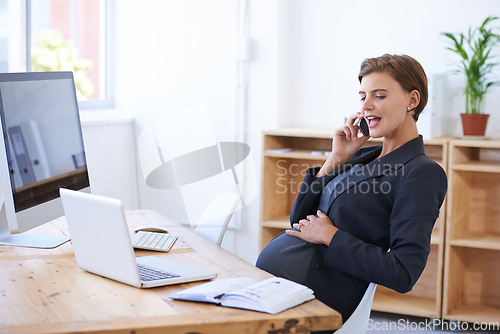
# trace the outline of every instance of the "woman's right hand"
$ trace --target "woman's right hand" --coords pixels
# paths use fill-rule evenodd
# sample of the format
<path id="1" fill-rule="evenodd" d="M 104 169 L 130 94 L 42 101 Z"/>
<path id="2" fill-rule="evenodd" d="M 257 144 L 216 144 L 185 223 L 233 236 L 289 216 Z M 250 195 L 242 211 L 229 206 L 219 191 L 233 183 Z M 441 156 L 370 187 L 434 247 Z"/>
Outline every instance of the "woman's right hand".
<path id="1" fill-rule="evenodd" d="M 346 124 L 336 130 L 332 145 L 332 155 L 336 155 L 340 158 L 344 159 L 345 164 L 352 156 L 369 138 L 369 136 L 364 136 L 358 137 L 359 127 L 358 125 L 354 125 L 355 119 L 363 117 L 363 113 L 359 112 L 348 117 Z"/>
<path id="2" fill-rule="evenodd" d="M 319 177 L 330 173 L 335 169 L 347 163 L 352 156 L 369 138 L 369 136 L 364 136 L 358 137 L 359 127 L 353 123 L 358 118 L 363 117 L 363 113 L 359 112 L 349 116 L 346 122 L 343 126 L 336 129 L 333 140 L 332 147 L 332 152 L 323 166 L 316 176 Z"/>

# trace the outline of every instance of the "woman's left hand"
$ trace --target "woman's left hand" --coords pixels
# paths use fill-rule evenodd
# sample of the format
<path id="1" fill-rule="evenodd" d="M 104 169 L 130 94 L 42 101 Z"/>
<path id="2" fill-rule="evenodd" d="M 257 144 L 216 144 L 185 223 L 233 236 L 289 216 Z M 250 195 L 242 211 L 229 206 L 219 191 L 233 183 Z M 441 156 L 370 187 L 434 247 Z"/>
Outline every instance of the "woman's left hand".
<path id="1" fill-rule="evenodd" d="M 304 218 L 297 223 L 293 224 L 293 227 L 298 231 L 292 230 L 286 230 L 286 233 L 290 235 L 312 243 L 329 245 L 334 235 L 338 229 L 333 224 L 330 218 L 325 214 L 319 210 L 317 212 L 317 216 L 313 215 L 308 215 L 305 220 Z"/>

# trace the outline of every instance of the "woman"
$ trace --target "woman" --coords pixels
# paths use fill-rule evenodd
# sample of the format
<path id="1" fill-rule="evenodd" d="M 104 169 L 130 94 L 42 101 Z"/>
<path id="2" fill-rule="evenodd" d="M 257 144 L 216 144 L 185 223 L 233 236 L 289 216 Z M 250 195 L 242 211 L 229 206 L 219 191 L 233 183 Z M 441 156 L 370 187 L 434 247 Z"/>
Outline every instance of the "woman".
<path id="1" fill-rule="evenodd" d="M 303 284 L 313 289 L 317 298 L 340 312 L 345 322 L 358 305 L 370 281 L 404 293 L 410 291 L 425 267 L 430 249 L 431 233 L 446 193 L 447 181 L 444 170 L 425 155 L 423 140 L 418 133 L 416 122 L 427 101 L 427 80 L 424 70 L 416 60 L 406 55 L 385 55 L 362 62 L 359 75 L 361 111 L 349 117 L 345 125 L 335 131 L 332 152 L 322 167 L 308 169 L 293 207 L 290 218 L 292 227 L 272 240 L 261 253 L 257 261 L 257 266 L 271 273 Z M 368 122 L 369 136 L 358 136 L 358 118 L 363 118 Z M 370 137 L 383 139 L 383 146 L 360 148 Z"/>

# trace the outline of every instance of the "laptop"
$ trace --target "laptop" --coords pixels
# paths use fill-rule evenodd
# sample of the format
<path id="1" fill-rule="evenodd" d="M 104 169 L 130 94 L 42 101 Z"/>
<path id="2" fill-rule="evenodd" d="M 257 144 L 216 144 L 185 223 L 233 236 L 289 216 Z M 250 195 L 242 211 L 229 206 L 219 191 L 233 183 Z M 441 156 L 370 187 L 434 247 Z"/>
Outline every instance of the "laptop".
<path id="1" fill-rule="evenodd" d="M 206 270 L 186 265 L 155 256 L 135 257 L 130 235 L 122 205 L 119 200 L 61 188 L 60 193 L 77 263 L 80 268 L 92 273 L 140 288 L 147 288 L 189 282 L 214 278 L 216 274 Z"/>

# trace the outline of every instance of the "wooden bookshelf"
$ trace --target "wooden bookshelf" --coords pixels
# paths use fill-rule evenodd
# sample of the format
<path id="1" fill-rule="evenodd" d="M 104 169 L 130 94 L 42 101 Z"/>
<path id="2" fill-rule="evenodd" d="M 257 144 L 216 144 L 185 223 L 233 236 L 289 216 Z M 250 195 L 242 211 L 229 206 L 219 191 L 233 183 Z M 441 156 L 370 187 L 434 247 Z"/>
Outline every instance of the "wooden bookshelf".
<path id="1" fill-rule="evenodd" d="M 453 320 L 472 322 L 490 322 L 500 320 L 500 291 L 497 286 L 500 278 L 500 140 L 452 140 L 450 144 L 448 207 L 446 242 L 443 305 L 443 318 Z"/>
<path id="2" fill-rule="evenodd" d="M 264 132 L 263 143 L 262 187 L 261 206 L 260 244 L 261 249 L 274 237 L 285 229 L 290 228 L 289 215 L 296 197 L 306 169 L 310 167 L 321 166 L 327 158 L 326 152 L 330 152 L 334 132 L 327 130 L 312 130 L 301 128 L 283 128 Z"/>

